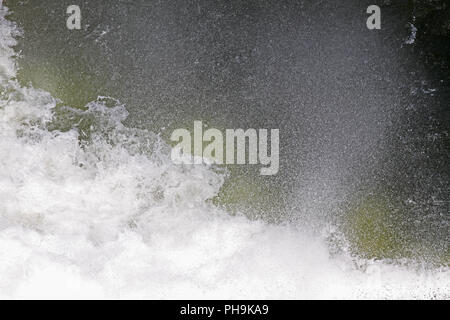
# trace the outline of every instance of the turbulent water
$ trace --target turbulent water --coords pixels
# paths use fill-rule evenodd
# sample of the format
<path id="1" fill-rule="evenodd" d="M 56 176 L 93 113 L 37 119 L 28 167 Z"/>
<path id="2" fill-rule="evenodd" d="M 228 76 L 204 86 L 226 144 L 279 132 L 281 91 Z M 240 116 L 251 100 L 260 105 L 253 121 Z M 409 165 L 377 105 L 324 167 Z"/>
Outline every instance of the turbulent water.
<path id="1" fill-rule="evenodd" d="M 363 259 L 343 245 L 336 251 L 330 243 L 330 236 L 336 228 L 331 221 L 318 231 L 307 224 L 288 221 L 276 224 L 260 219 L 252 220 L 243 214 L 229 211 L 210 200 L 218 195 L 227 178 L 223 170 L 207 166 L 180 167 L 170 161 L 170 148 L 158 132 L 125 125 L 128 114 L 127 107 L 113 97 L 97 97 L 78 110 L 64 106 L 48 92 L 19 84 L 16 45 L 21 32 L 14 22 L 5 18 L 9 10 L 2 6 L 0 16 L 0 297 L 17 298 L 87 297 L 92 298 L 406 298 L 450 298 L 450 270 L 444 266 L 431 266 L 416 260 Z"/>

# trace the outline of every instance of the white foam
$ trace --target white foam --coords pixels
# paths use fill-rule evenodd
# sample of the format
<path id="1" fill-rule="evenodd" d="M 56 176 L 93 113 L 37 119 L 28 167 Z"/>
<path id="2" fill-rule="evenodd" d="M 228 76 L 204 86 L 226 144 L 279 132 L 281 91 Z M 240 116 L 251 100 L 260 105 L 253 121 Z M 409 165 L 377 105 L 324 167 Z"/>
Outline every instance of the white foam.
<path id="1" fill-rule="evenodd" d="M 449 297 L 450 277 L 447 269 L 425 271 L 378 262 L 367 262 L 366 269 L 357 268 L 351 258 L 345 255 L 331 257 L 324 240 L 294 226 L 276 226 L 238 216 L 233 217 L 215 207 L 206 200 L 216 195 L 223 181 L 223 176 L 206 166 L 180 167 L 170 163 L 169 150 L 153 133 L 123 127 L 121 123 L 127 112 L 122 106 L 106 107 L 103 99 L 90 103 L 87 111 L 77 114 L 93 121 L 92 143 L 82 148 L 79 142 L 79 132 L 74 129 L 66 132 L 48 131 L 45 126 L 51 121 L 55 101 L 47 92 L 20 87 L 15 80 L 14 52 L 11 48 L 17 33 L 15 26 L 5 19 L 6 9 L 0 9 L 0 205 L 0 297 L 13 298 L 305 298 L 420 298 Z"/>
<path id="2" fill-rule="evenodd" d="M 410 35 L 409 36 L 405 41 L 405 43 L 410 45 L 415 43 L 417 33 L 418 29 L 411 23 L 409 23 L 409 24 L 411 31 Z"/>

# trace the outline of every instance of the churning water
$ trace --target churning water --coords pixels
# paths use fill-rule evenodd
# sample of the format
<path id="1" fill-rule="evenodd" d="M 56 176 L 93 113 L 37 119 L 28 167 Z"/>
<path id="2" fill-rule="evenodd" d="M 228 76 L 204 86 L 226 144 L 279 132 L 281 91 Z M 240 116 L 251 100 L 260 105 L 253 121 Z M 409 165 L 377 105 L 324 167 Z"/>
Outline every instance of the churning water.
<path id="1" fill-rule="evenodd" d="M 428 100 L 416 97 L 420 91 L 426 97 L 434 92 L 425 81 L 427 72 L 418 67 L 411 73 L 413 57 L 403 50 L 396 26 L 393 12 L 386 20 L 394 30 L 383 39 L 366 33 L 364 15 L 361 26 L 348 7 L 325 3 L 325 10 L 299 0 L 293 9 L 289 3 L 218 2 L 216 7 L 201 1 L 190 3 L 127 1 L 83 1 L 83 31 L 65 30 L 66 1 L 10 2 L 0 9 L 0 297 L 187 298 L 448 298 L 450 294 L 450 271 L 448 267 L 448 182 L 446 173 L 448 154 L 437 151 L 424 159 L 421 144 L 414 139 L 424 131 L 404 135 L 411 121 L 423 128 L 430 124 L 416 115 L 427 113 L 419 107 Z M 277 177 L 257 178 L 251 168 L 219 168 L 205 165 L 181 166 L 171 163 L 167 134 L 175 127 L 190 127 L 194 120 L 203 120 L 218 128 L 280 128 L 282 167 Z M 405 150 L 415 145 L 421 164 L 411 161 Z M 426 136 L 439 144 L 440 135 Z"/>

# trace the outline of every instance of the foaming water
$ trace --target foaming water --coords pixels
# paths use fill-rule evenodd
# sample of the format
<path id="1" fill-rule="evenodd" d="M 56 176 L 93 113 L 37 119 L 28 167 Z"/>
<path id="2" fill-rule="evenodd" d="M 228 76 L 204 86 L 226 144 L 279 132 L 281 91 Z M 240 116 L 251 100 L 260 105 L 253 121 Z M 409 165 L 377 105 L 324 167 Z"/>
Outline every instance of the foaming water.
<path id="1" fill-rule="evenodd" d="M 207 166 L 180 167 L 172 164 L 169 157 L 169 148 L 157 135 L 147 131 L 128 128 L 121 123 L 127 116 L 126 109 L 113 99 L 101 98 L 88 104 L 85 111 L 66 111 L 88 123 L 61 131 L 54 124 L 55 100 L 46 92 L 21 86 L 16 83 L 13 45 L 18 32 L 14 24 L 5 19 L 6 8 L 0 10 L 0 165 L 0 296 L 8 298 L 100 298 L 420 298 L 449 298 L 450 276 L 448 268 L 430 269 L 410 264 L 401 265 L 380 261 L 360 261 L 344 252 L 332 255 L 324 236 L 313 235 L 299 227 L 290 225 L 273 225 L 258 221 L 251 221 L 240 215 L 232 216 L 207 201 L 218 193 L 224 179 L 222 174 Z"/>

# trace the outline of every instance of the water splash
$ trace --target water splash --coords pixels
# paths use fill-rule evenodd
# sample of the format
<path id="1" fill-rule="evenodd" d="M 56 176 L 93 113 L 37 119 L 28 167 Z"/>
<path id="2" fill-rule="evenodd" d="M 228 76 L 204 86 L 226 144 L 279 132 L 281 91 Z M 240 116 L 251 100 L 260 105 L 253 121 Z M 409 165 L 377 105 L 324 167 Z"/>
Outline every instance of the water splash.
<path id="1" fill-rule="evenodd" d="M 49 93 L 29 87 L 20 86 L 15 79 L 16 69 L 13 49 L 18 28 L 4 18 L 8 10 L 3 7 L 0 11 L 0 151 L 0 296 L 18 298 L 85 297 L 145 298 L 299 298 L 448 298 L 450 285 L 449 269 L 428 269 L 415 265 L 394 265 L 383 261 L 357 260 L 346 252 L 332 254 L 323 238 L 291 225 L 273 225 L 258 221 L 250 221 L 242 215 L 232 216 L 207 201 L 217 195 L 223 182 L 221 174 L 206 166 L 184 167 L 174 166 L 168 159 L 168 149 L 157 135 L 147 131 L 128 128 L 122 124 L 127 115 L 126 109 L 114 100 L 101 98 L 88 104 L 81 110 L 57 110 L 57 102 Z M 54 120 L 59 118 L 75 125 L 57 127 Z"/>

